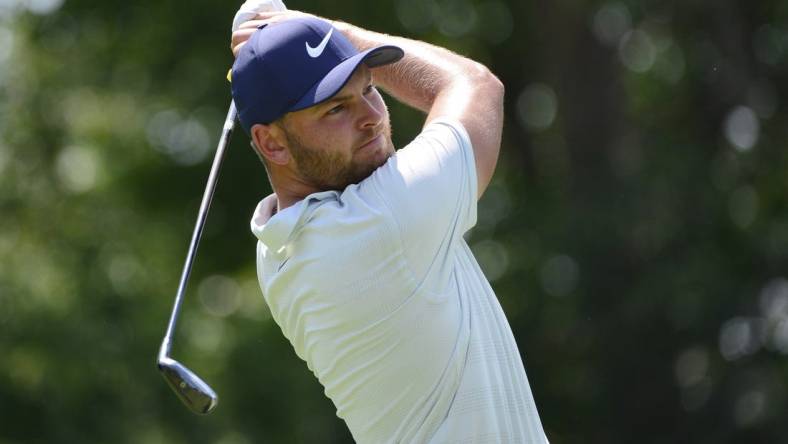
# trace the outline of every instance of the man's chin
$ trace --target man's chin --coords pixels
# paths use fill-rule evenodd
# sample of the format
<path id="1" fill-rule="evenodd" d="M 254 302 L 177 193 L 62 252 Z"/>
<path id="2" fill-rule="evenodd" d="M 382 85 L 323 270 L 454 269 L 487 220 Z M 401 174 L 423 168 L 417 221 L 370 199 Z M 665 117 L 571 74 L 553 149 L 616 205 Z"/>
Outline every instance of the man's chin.
<path id="1" fill-rule="evenodd" d="M 374 161 L 368 164 L 363 167 L 360 166 L 359 168 L 353 176 L 353 179 L 347 182 L 346 186 L 353 184 L 357 184 L 369 177 L 379 168 L 385 164 L 386 162 L 394 153 L 381 152 L 381 156 L 376 157 Z"/>
<path id="2" fill-rule="evenodd" d="M 374 161 L 373 161 L 371 170 L 367 174 L 370 175 L 376 170 L 381 167 L 387 162 L 389 158 L 393 156 L 395 152 L 394 151 L 393 146 L 388 146 L 379 152 L 375 157 Z"/>
<path id="3" fill-rule="evenodd" d="M 348 171 L 344 178 L 346 180 L 337 181 L 337 185 L 324 187 L 324 190 L 344 190 L 348 185 L 357 184 L 369 177 L 379 168 L 385 164 L 395 153 L 393 145 L 389 139 L 388 145 L 375 154 L 373 158 L 363 164 L 356 164 L 353 170 Z"/>

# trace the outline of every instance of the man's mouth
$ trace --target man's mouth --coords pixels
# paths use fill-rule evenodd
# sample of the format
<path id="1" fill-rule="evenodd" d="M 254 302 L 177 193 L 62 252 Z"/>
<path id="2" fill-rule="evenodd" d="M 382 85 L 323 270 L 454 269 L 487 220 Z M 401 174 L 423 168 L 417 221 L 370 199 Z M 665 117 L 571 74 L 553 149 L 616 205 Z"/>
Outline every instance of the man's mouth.
<path id="1" fill-rule="evenodd" d="M 382 134 L 377 134 L 376 136 L 370 139 L 363 144 L 359 147 L 359 150 L 364 150 L 362 149 L 368 148 L 375 145 L 379 143 L 382 137 Z"/>

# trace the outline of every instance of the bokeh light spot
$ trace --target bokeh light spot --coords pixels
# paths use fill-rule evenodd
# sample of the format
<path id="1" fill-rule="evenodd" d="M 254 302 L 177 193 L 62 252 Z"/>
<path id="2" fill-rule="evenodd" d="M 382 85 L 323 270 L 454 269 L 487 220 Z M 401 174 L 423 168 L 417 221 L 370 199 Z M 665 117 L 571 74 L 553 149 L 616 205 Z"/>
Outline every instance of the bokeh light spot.
<path id="1" fill-rule="evenodd" d="M 665 50 L 660 53 L 654 66 L 654 73 L 669 84 L 676 84 L 684 75 L 686 68 L 686 64 L 684 54 L 680 47 L 674 44 L 670 44 Z"/>
<path id="2" fill-rule="evenodd" d="M 556 95 L 552 88 L 547 85 L 540 83 L 535 83 L 526 87 L 520 95 L 517 102 L 518 115 L 522 124 L 530 131 L 541 131 L 550 127 L 554 123 L 558 108 L 558 103 Z"/>
<path id="3" fill-rule="evenodd" d="M 761 291 L 759 301 L 759 306 L 764 317 L 771 319 L 783 319 L 788 318 L 788 279 L 781 277 L 769 281 Z"/>
<path id="4" fill-rule="evenodd" d="M 56 160 L 56 171 L 62 185 L 67 189 L 73 192 L 78 193 L 84 192 L 91 189 L 95 186 L 99 172 L 101 168 L 101 163 L 95 151 L 82 146 L 69 146 L 61 150 Z"/>
<path id="5" fill-rule="evenodd" d="M 215 353 L 222 344 L 224 333 L 224 326 L 221 320 L 216 318 L 210 319 L 192 317 L 188 319 L 184 326 L 190 345 L 206 353 Z"/>
<path id="6" fill-rule="evenodd" d="M 511 197 L 506 187 L 502 184 L 494 183 L 487 188 L 483 198 L 479 202 L 478 217 L 476 229 L 489 229 L 493 228 L 508 215 L 511 208 Z"/>
<path id="7" fill-rule="evenodd" d="M 40 15 L 47 15 L 52 13 L 56 11 L 61 7 L 65 0 L 25 0 L 25 5 L 29 11 L 35 14 Z"/>
<path id="8" fill-rule="evenodd" d="M 605 4 L 594 14 L 592 24 L 592 30 L 597 39 L 604 44 L 611 46 L 615 46 L 623 34 L 630 30 L 631 26 L 631 16 L 627 7 L 623 3 L 617 2 L 611 2 Z"/>
<path id="9" fill-rule="evenodd" d="M 566 255 L 556 255 L 547 260 L 540 270 L 540 276 L 543 289 L 549 294 L 555 296 L 565 296 L 571 293 L 576 287 L 579 274 L 579 269 L 577 264 L 574 259 Z"/>
<path id="10" fill-rule="evenodd" d="M 410 31 L 416 33 L 425 31 L 431 27 L 438 12 L 438 5 L 432 0 L 399 0 L 396 7 L 397 15 L 401 23 Z"/>
<path id="11" fill-rule="evenodd" d="M 783 354 L 788 354 L 788 319 L 783 319 L 777 323 L 772 333 L 772 344 L 776 350 Z"/>
<path id="12" fill-rule="evenodd" d="M 492 44 L 499 44 L 507 40 L 511 35 L 513 28 L 513 22 L 512 13 L 506 3 L 496 0 L 492 0 L 480 4 L 477 10 L 479 15 L 480 31 L 483 38 Z"/>
<path id="13" fill-rule="evenodd" d="M 177 163 L 183 165 L 194 165 L 204 160 L 210 149 L 210 136 L 207 130 L 197 118 L 182 118 L 178 112 L 171 109 L 167 109 L 154 114 L 149 120 L 146 126 L 146 133 L 149 141 L 155 148 L 171 157 Z"/>
<path id="14" fill-rule="evenodd" d="M 240 287 L 241 295 L 241 301 L 238 313 L 247 318 L 259 321 L 267 320 L 271 318 L 270 310 L 263 296 L 257 279 L 250 278 L 243 281 Z"/>
<path id="15" fill-rule="evenodd" d="M 722 356 L 729 362 L 754 353 L 760 348 L 759 334 L 756 320 L 746 318 L 738 317 L 727 321 L 721 326 L 719 337 L 719 346 Z"/>
<path id="16" fill-rule="evenodd" d="M 726 138 L 731 145 L 739 151 L 749 151 L 757 142 L 759 137 L 760 127 L 758 119 L 755 113 L 751 108 L 744 106 L 738 106 L 729 112 L 724 123 L 724 133 Z"/>
<path id="17" fill-rule="evenodd" d="M 473 4 L 466 0 L 445 0 L 440 3 L 440 14 L 438 14 L 438 28 L 441 33 L 449 37 L 455 38 L 463 36 L 474 30 L 478 19 L 478 15 Z"/>
<path id="18" fill-rule="evenodd" d="M 474 255 L 488 280 L 492 283 L 505 274 L 509 266 L 509 256 L 505 247 L 499 242 L 487 239 L 474 244 L 473 249 Z"/>
<path id="19" fill-rule="evenodd" d="M 203 307 L 207 312 L 215 316 L 225 317 L 234 313 L 238 308 L 240 304 L 240 288 L 234 279 L 221 275 L 214 275 L 203 279 L 199 285 L 198 290 L 199 297 Z"/>
<path id="20" fill-rule="evenodd" d="M 758 422 L 766 413 L 767 401 L 766 393 L 758 389 L 752 389 L 740 395 L 736 402 L 734 410 L 734 418 L 737 425 L 741 427 L 746 427 L 751 426 Z"/>
<path id="21" fill-rule="evenodd" d="M 622 64 L 630 70 L 637 73 L 644 73 L 650 70 L 655 63 L 657 54 L 655 46 L 649 34 L 640 29 L 626 32 L 622 37 L 619 44 L 619 57 Z"/>
<path id="22" fill-rule="evenodd" d="M 136 287 L 136 279 L 141 273 L 141 267 L 139 262 L 136 257 L 128 254 L 117 254 L 108 261 L 107 274 L 115 291 L 122 295 L 128 295 L 130 288 Z"/>

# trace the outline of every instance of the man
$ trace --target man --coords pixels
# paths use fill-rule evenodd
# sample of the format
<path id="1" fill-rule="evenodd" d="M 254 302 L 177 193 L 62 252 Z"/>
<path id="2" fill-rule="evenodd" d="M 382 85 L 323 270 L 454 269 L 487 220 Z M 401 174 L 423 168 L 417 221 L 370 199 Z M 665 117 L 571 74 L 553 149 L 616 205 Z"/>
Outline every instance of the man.
<path id="1" fill-rule="evenodd" d="M 236 58 L 231 84 L 241 123 L 265 165 L 274 193 L 259 203 L 250 225 L 257 238 L 258 279 L 273 317 L 298 354 L 317 377 L 358 443 L 407 442 L 542 443 L 546 441 L 517 347 L 499 303 L 462 237 L 476 222 L 476 204 L 491 179 L 499 152 L 503 115 L 503 86 L 487 67 L 427 43 L 382 35 L 340 22 L 330 23 L 301 12 L 262 13 L 233 34 L 232 45 Z M 413 142 L 395 153 L 387 108 L 376 87 L 382 88 L 399 100 L 426 113 L 426 126 Z"/>

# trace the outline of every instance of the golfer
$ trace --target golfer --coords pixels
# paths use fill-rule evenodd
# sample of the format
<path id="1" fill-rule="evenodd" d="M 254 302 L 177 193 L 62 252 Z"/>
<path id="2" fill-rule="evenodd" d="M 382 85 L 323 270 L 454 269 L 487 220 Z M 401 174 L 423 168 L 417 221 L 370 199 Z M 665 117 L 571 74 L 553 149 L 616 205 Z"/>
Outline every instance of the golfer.
<path id="1" fill-rule="evenodd" d="M 331 22 L 301 12 L 260 13 L 233 34 L 232 91 L 239 117 L 265 167 L 274 193 L 260 202 L 250 223 L 257 242 L 257 271 L 262 291 L 273 317 L 298 354 L 317 377 L 358 443 L 542 443 L 546 440 L 515 340 L 497 299 L 462 236 L 476 223 L 477 200 L 482 196 L 494 172 L 501 140 L 504 87 L 483 65 L 427 43 L 379 34 L 337 21 Z M 388 110 L 377 88 L 426 114 L 425 126 L 412 142 L 396 152 L 392 142 Z"/>

